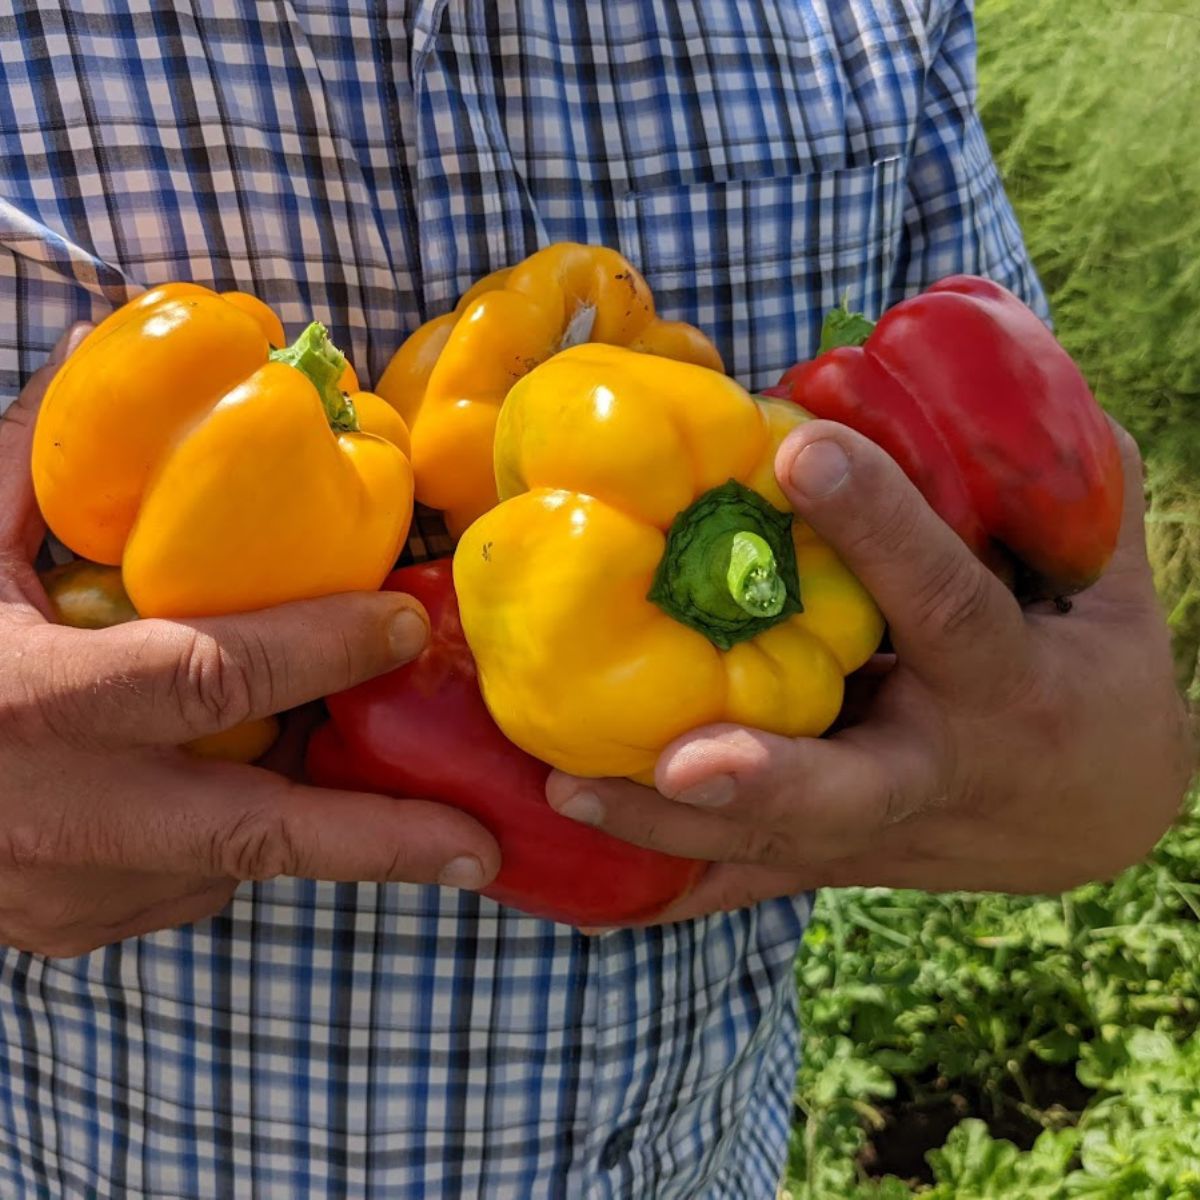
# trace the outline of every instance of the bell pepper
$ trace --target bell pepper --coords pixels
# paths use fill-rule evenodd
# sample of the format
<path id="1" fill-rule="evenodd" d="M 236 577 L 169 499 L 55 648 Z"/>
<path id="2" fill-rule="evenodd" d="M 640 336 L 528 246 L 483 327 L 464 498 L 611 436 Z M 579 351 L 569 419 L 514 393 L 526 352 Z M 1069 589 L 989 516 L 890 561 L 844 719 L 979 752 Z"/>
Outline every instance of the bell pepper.
<path id="1" fill-rule="evenodd" d="M 342 591 L 377 588 L 396 560 L 412 517 L 412 478 L 409 460 L 387 437 L 399 437 L 404 423 L 380 398 L 359 399 L 359 409 L 387 423 L 380 437 L 365 430 L 354 402 L 338 388 L 347 362 L 315 322 L 289 348 L 271 349 L 282 332 L 275 314 L 250 296 L 224 297 L 198 285 L 183 283 L 154 288 L 112 313 L 89 334 L 51 382 L 36 423 L 32 459 L 35 493 L 48 526 L 66 546 L 88 560 L 122 567 L 124 586 L 142 616 L 201 616 L 249 610 Z"/>
<path id="2" fill-rule="evenodd" d="M 840 309 L 826 319 L 820 354 L 812 361 L 791 367 L 769 394 L 793 400 L 814 416 L 835 420 L 858 430 L 888 451 L 933 507 L 978 556 L 1009 580 L 1023 599 L 1062 598 L 1095 582 L 1115 549 L 1121 518 L 1123 480 L 1120 457 L 1113 431 L 1077 366 L 1040 319 L 1012 293 L 988 279 L 956 275 L 891 308 L 877 324 Z"/>
<path id="3" fill-rule="evenodd" d="M 480 295 L 503 286 L 509 274 L 508 268 L 492 273 L 475 283 L 461 298 L 453 310 L 435 317 L 418 327 L 402 344 L 388 363 L 376 386 L 376 392 L 395 409 L 411 429 L 423 402 L 430 375 L 463 311 Z"/>
<path id="4" fill-rule="evenodd" d="M 79 559 L 57 566 L 40 574 L 40 580 L 58 624 L 85 630 L 100 630 L 138 619 L 138 615 L 123 587 L 119 569 Z M 280 729 L 278 719 L 269 715 L 187 743 L 184 748 L 199 756 L 246 763 L 259 759 L 277 740 Z"/>
<path id="5" fill-rule="evenodd" d="M 873 601 L 831 548 L 792 514 L 774 476 L 774 456 L 781 441 L 805 416 L 795 405 L 756 399 L 717 371 L 605 344 L 567 349 L 526 375 L 508 394 L 496 431 L 494 464 L 501 502 L 467 529 L 454 554 L 455 578 L 466 636 L 477 661 L 485 701 L 501 729 L 522 748 L 556 767 L 583 776 L 628 776 L 648 782 L 660 751 L 676 736 L 706 723 L 729 721 L 785 735 L 818 735 L 833 722 L 841 706 L 844 676 L 865 663 L 880 642 L 884 623 Z"/>
<path id="6" fill-rule="evenodd" d="M 615 344 L 720 369 L 720 356 L 710 341 L 691 325 L 658 319 L 650 291 L 641 275 L 620 254 L 608 248 L 561 243 L 537 251 L 467 303 L 447 333 L 434 336 L 426 325 L 427 354 L 443 335 L 445 343 L 432 366 L 412 428 L 417 500 L 444 513 L 448 528 L 456 536 L 498 500 L 492 470 L 492 442 L 499 408 L 512 385 L 537 365 L 565 347 L 590 341 Z"/>
<path id="7" fill-rule="evenodd" d="M 653 916 L 691 887 L 704 865 L 641 849 L 558 815 L 548 804 L 543 791 L 550 767 L 511 745 L 490 717 L 480 695 L 473 660 L 459 621 L 449 559 L 394 571 L 383 586 L 410 593 L 423 603 L 431 622 L 430 643 L 414 662 L 327 699 L 331 720 L 313 735 L 307 751 L 307 774 L 318 785 L 434 800 L 456 806 L 482 822 L 498 839 L 502 856 L 501 872 L 483 894 L 503 903 L 552 920 L 583 926 L 617 924 Z"/>

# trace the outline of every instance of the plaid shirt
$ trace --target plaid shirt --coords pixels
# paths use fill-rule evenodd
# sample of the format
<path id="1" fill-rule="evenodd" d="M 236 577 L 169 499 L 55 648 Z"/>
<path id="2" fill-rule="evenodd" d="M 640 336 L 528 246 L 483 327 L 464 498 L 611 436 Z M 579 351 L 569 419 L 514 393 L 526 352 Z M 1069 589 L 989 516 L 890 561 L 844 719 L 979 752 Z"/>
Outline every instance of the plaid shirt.
<path id="1" fill-rule="evenodd" d="M 179 278 L 256 292 L 296 331 L 313 315 L 327 323 L 365 377 L 374 379 L 408 330 L 448 306 L 472 280 L 556 239 L 615 245 L 644 270 L 664 312 L 709 330 L 737 378 L 759 387 L 814 349 L 821 313 L 845 297 L 869 314 L 944 274 L 964 270 L 990 275 L 1045 308 L 973 107 L 974 39 L 968 0 L 341 0 L 73 0 L 10 0 L 0 15 L 0 409 L 74 318 L 97 318 L 147 284 Z M 588 938 L 464 893 L 413 886 L 335 885 L 283 879 L 242 888 L 218 918 L 60 962 L 0 949 L 0 1196 L 22 1198 L 544 1197 L 763 1200 L 773 1195 L 786 1150 L 798 1047 L 792 965 L 811 904 L 805 895 L 673 927 Z M 440 549 L 428 523 L 410 548 L 417 555 Z"/>

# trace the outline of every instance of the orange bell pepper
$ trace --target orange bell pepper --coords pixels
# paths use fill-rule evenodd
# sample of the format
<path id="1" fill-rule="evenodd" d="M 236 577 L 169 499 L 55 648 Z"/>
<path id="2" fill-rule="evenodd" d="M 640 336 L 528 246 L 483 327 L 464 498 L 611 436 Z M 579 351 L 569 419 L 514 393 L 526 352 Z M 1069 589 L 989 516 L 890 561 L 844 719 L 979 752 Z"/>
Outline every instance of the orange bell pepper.
<path id="1" fill-rule="evenodd" d="M 493 436 L 500 407 L 513 384 L 558 351 L 583 342 L 608 343 L 721 370 L 723 361 L 713 344 L 694 326 L 659 319 L 646 281 L 628 261 L 611 248 L 562 243 L 543 248 L 507 272 L 479 282 L 455 312 L 421 326 L 399 350 L 381 381 L 381 391 L 411 422 L 417 500 L 444 512 L 448 528 L 456 535 L 498 502 L 492 461 Z"/>
<path id="2" fill-rule="evenodd" d="M 430 375 L 447 342 L 454 327 L 465 308 L 485 292 L 504 286 L 510 271 L 503 268 L 480 279 L 462 297 L 452 311 L 433 318 L 419 327 L 409 336 L 392 357 L 377 384 L 376 392 L 393 407 L 411 428 L 423 402 Z"/>
<path id="3" fill-rule="evenodd" d="M 238 293 L 222 296 L 193 283 L 156 287 L 114 312 L 87 336 L 47 389 L 35 431 L 32 462 L 35 490 L 43 514 L 54 535 L 81 557 L 122 567 L 125 588 L 141 616 L 200 616 L 248 610 L 343 591 L 377 589 L 394 564 L 411 521 L 413 493 L 405 423 L 380 399 L 363 392 L 348 397 L 338 385 L 358 383 L 320 325 L 313 324 L 287 349 L 271 349 L 284 336 L 277 317 L 257 299 Z"/>

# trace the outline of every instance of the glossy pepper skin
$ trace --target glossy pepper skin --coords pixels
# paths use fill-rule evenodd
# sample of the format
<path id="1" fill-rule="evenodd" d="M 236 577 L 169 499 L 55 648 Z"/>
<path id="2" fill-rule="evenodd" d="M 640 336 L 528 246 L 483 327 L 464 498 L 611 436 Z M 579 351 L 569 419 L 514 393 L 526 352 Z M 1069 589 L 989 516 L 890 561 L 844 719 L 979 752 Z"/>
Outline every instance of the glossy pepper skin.
<path id="1" fill-rule="evenodd" d="M 729 721 L 790 736 L 820 734 L 841 708 L 844 676 L 867 661 L 884 628 L 876 605 L 832 550 L 792 515 L 775 479 L 773 462 L 779 443 L 805 416 L 793 405 L 757 400 L 718 372 L 612 346 L 588 345 L 566 351 L 531 372 L 508 394 L 496 432 L 495 467 L 502 502 L 467 529 L 455 552 L 455 578 L 466 636 L 478 663 L 484 697 L 498 724 L 515 743 L 554 766 L 583 776 L 629 776 L 649 782 L 658 753 L 674 738 L 704 723 Z"/>
<path id="2" fill-rule="evenodd" d="M 985 562 L 1010 579 L 1023 599 L 1059 598 L 1085 588 L 1100 575 L 1116 547 L 1122 505 L 1123 477 L 1114 433 L 1076 365 L 1039 318 L 1014 295 L 996 283 L 977 277 L 956 275 L 889 310 L 876 325 L 844 313 L 830 314 L 820 355 L 790 369 L 768 394 L 791 399 L 812 414 L 852 426 L 888 451 L 939 514 Z"/>
<path id="3" fill-rule="evenodd" d="M 496 727 L 480 697 L 474 662 L 459 623 L 449 559 L 396 570 L 384 586 L 410 593 L 422 602 L 431 620 L 431 640 L 425 652 L 410 664 L 326 700 L 332 719 L 310 739 L 307 760 L 308 777 L 317 784 L 434 800 L 454 805 L 480 820 L 497 837 L 503 857 L 500 873 L 484 894 L 498 901 L 548 919 L 576 925 L 607 925 L 651 917 L 692 887 L 704 865 L 643 850 L 561 816 L 548 806 L 543 789 L 550 768 L 513 746 Z"/>
<path id="4" fill-rule="evenodd" d="M 80 629 L 99 630 L 138 619 L 138 615 L 123 587 L 119 569 L 82 560 L 75 560 L 49 569 L 40 575 L 40 580 L 48 598 L 57 623 Z M 274 716 L 244 722 L 233 728 L 197 739 L 184 747 L 192 753 L 204 757 L 247 763 L 260 758 L 275 742 L 279 733 L 279 722 Z"/>
<path id="5" fill-rule="evenodd" d="M 403 421 L 378 397 L 359 403 L 388 424 L 381 437 L 364 431 L 353 403 L 338 386 L 347 375 L 345 360 L 318 325 L 310 326 L 290 348 L 272 349 L 272 339 L 283 335 L 277 319 L 264 304 L 240 294 L 231 298 L 187 282 L 155 288 L 114 312 L 89 334 L 51 383 L 38 416 L 32 458 L 35 491 L 47 524 L 61 541 L 85 559 L 122 567 L 125 588 L 142 616 L 203 616 L 241 611 L 348 590 L 375 590 L 394 564 L 413 512 L 410 462 L 388 436 L 400 437 Z"/>
<path id="6" fill-rule="evenodd" d="M 612 249 L 561 242 L 534 253 L 469 301 L 448 329 L 423 327 L 429 351 L 443 335 L 445 340 L 430 371 L 412 427 L 416 496 L 421 503 L 443 510 L 448 527 L 456 535 L 498 501 L 492 471 L 493 437 L 499 409 L 512 385 L 560 349 L 583 342 L 609 343 L 719 369 L 722 359 L 710 341 L 691 325 L 659 319 L 649 287 L 630 263 Z M 410 382 L 407 394 L 414 395 L 420 385 Z"/>
<path id="7" fill-rule="evenodd" d="M 453 310 L 433 318 L 422 325 L 409 336 L 391 358 L 377 384 L 376 393 L 391 405 L 411 429 L 423 403 L 430 376 L 449 339 L 451 333 L 463 311 L 485 292 L 502 287 L 509 274 L 508 268 L 492 273 L 475 283 L 461 298 Z"/>

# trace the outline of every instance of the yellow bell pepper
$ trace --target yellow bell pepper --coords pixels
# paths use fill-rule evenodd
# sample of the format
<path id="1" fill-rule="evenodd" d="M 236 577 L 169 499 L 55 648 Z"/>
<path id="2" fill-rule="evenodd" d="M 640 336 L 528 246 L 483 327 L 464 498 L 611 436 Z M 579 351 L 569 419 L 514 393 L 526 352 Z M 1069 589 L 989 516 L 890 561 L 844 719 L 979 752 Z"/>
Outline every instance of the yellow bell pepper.
<path id="1" fill-rule="evenodd" d="M 863 664 L 878 646 L 884 623 L 871 598 L 830 547 L 792 513 L 774 477 L 774 455 L 784 436 L 807 416 L 795 405 L 755 398 L 718 372 L 610 346 L 586 345 L 565 351 L 532 371 L 510 391 L 495 436 L 495 468 L 501 502 L 467 529 L 454 554 L 454 573 L 464 631 L 477 662 L 484 700 L 511 741 L 556 767 L 583 776 L 628 776 L 649 782 L 659 752 L 675 737 L 706 723 L 729 721 L 788 736 L 819 735 L 841 709 L 844 676 Z"/>
<path id="2" fill-rule="evenodd" d="M 64 544 L 91 561 L 122 566 L 125 588 L 141 616 L 200 616 L 256 609 L 283 602 L 356 589 L 375 590 L 393 566 L 408 530 L 412 509 L 412 471 L 403 447 L 409 431 L 384 401 L 363 392 L 349 398 L 338 386 L 358 383 L 320 325 L 312 324 L 290 348 L 271 349 L 283 336 L 279 321 L 262 302 L 239 293 L 224 296 L 186 282 L 155 288 L 114 312 L 90 333 L 50 384 L 36 424 L 32 460 L 35 492 L 49 527 Z"/>
<path id="3" fill-rule="evenodd" d="M 80 629 L 99 630 L 138 619 L 138 615 L 123 587 L 119 569 L 79 559 L 52 568 L 40 574 L 40 580 L 49 600 L 57 623 Z M 198 738 L 183 747 L 197 756 L 246 763 L 255 761 L 268 751 L 278 738 L 281 726 L 275 716 L 249 720 L 228 730 Z"/>
<path id="4" fill-rule="evenodd" d="M 721 370 L 721 358 L 709 339 L 691 325 L 658 319 L 650 291 L 641 275 L 620 255 L 609 248 L 563 243 L 543 248 L 484 287 L 483 280 L 449 325 L 423 326 L 398 354 L 383 380 L 384 395 L 409 396 L 409 401 L 391 400 L 403 414 L 412 416 L 413 463 L 418 501 L 444 512 L 449 530 L 456 535 L 498 500 L 492 470 L 493 435 L 500 406 L 513 383 L 564 347 L 587 342 L 611 343 Z"/>
<path id="5" fill-rule="evenodd" d="M 475 283 L 461 298 L 452 311 L 433 318 L 417 328 L 402 344 L 388 363 L 376 387 L 376 393 L 387 401 L 406 422 L 411 430 L 423 402 L 430 375 L 463 311 L 483 293 L 503 286 L 510 272 L 507 268 L 492 273 Z"/>

